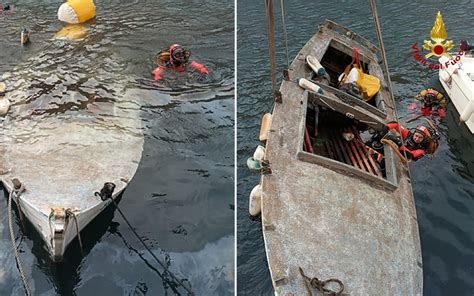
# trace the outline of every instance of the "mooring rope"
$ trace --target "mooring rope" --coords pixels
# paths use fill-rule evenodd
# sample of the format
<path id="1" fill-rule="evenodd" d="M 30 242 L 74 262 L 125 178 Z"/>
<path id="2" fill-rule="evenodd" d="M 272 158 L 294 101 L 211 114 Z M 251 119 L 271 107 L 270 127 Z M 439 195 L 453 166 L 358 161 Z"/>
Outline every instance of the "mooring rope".
<path id="1" fill-rule="evenodd" d="M 19 272 L 23 285 L 25 291 L 25 295 L 29 296 L 32 295 L 27 281 L 25 276 L 20 258 L 20 255 L 18 251 L 13 230 L 12 207 L 12 200 L 16 197 L 19 203 L 19 198 L 21 194 L 25 189 L 23 183 L 19 189 L 12 189 L 9 196 L 8 203 L 8 219 L 10 235 L 12 246 L 14 251 L 17 268 Z"/>
<path id="2" fill-rule="evenodd" d="M 18 194 L 14 196 L 16 196 L 16 202 L 18 209 L 21 226 L 21 230 L 22 228 L 23 232 L 26 232 L 26 225 L 24 219 L 23 213 L 20 202 L 19 201 L 19 194 Z"/>
<path id="3" fill-rule="evenodd" d="M 84 257 L 84 254 L 82 241 L 78 224 L 77 218 L 75 214 L 76 213 L 73 213 L 71 209 L 66 209 L 66 215 L 67 215 L 73 218 L 75 223 L 75 226 L 77 234 L 78 240 L 80 247 L 82 257 Z"/>
<path id="4" fill-rule="evenodd" d="M 128 220 L 117 204 L 113 198 L 111 194 L 104 199 L 102 195 L 96 191 L 95 195 L 100 196 L 102 200 L 110 199 L 111 201 L 130 229 L 148 252 L 156 261 L 172 278 L 177 284 L 187 291 L 189 295 L 194 295 L 194 294 L 191 289 L 192 288 L 186 287 L 183 283 L 183 281 L 179 279 L 167 268 L 165 264 L 160 261 L 159 259 L 146 244 Z"/>

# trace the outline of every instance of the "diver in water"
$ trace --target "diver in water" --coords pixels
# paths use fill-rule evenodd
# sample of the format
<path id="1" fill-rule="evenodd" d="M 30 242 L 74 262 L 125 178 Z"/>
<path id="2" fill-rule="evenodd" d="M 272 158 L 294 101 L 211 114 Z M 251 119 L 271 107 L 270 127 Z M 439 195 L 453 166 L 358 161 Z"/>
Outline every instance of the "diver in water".
<path id="1" fill-rule="evenodd" d="M 426 116 L 431 114 L 431 113 L 435 112 L 442 117 L 446 116 L 445 115 L 445 109 L 447 105 L 447 101 L 442 93 L 432 88 L 429 88 L 422 91 L 417 95 L 416 94 L 416 99 L 422 102 L 423 106 L 421 109 L 422 114 Z"/>
<path id="2" fill-rule="evenodd" d="M 420 125 L 413 129 L 408 129 L 394 122 L 386 125 L 385 134 L 384 138 L 392 141 L 397 144 L 401 153 L 406 152 L 407 159 L 416 161 L 427 154 L 434 154 L 438 147 L 438 141 L 440 137 L 437 131 L 432 128 Z M 404 146 L 402 143 L 399 132 L 401 132 L 401 137 L 403 138 Z"/>
<path id="3" fill-rule="evenodd" d="M 474 46 L 470 44 L 467 40 L 463 40 L 460 42 L 461 46 L 461 50 L 466 51 L 464 52 L 468 52 L 470 53 L 474 51 Z"/>
<path id="4" fill-rule="evenodd" d="M 1 2 L 0 5 L 0 12 L 7 11 L 11 11 L 12 7 L 12 5 L 8 3 L 2 4 Z"/>
<path id="5" fill-rule="evenodd" d="M 191 55 L 191 51 L 184 49 L 180 44 L 172 44 L 168 50 L 164 50 L 158 53 L 156 59 L 158 66 L 153 72 L 154 80 L 158 81 L 162 79 L 167 71 L 184 72 L 188 71 L 189 69 L 200 72 L 200 74 L 197 80 L 200 82 L 204 82 L 207 78 L 208 73 L 208 69 L 203 65 L 195 61 L 189 62 L 189 59 Z"/>

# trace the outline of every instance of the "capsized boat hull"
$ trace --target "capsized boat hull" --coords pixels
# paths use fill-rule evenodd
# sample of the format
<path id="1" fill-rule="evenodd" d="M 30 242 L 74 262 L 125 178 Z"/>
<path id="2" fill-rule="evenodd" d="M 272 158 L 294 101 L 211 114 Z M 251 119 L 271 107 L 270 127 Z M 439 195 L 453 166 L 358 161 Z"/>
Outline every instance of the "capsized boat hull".
<path id="1" fill-rule="evenodd" d="M 377 106 L 385 106 L 384 111 L 370 112 L 352 104 L 346 104 L 325 90 L 325 95 L 316 95 L 319 99 L 318 104 L 327 109 L 335 108 L 343 114 L 379 124 L 395 120 L 394 103 L 389 95 L 383 75 L 375 55 L 376 48 L 359 36 L 345 28 L 329 21 L 307 43 L 293 61 L 289 69 L 289 80 L 284 80 L 281 85 L 282 103 L 275 104 L 267 141 L 265 158 L 269 163 L 272 173 L 262 176 L 262 225 L 268 264 L 276 295 L 307 295 L 307 288 L 299 270 L 300 266 L 307 276 L 325 280 L 332 278 L 340 279 L 345 287 L 343 295 L 422 295 L 423 280 L 421 251 L 415 205 L 407 168 L 391 152 L 390 148 L 385 148 L 386 168 L 387 174 L 385 178 L 373 176 L 354 167 L 303 151 L 305 130 L 305 121 L 309 97 L 308 92 L 299 87 L 294 81 L 300 78 L 312 79 L 312 72 L 304 63 L 307 54 L 314 55 L 320 62 L 329 46 L 335 46 L 351 55 L 353 46 L 358 47 L 362 59 L 369 64 L 369 72 L 380 79 L 382 86 L 377 102 Z"/>
<path id="2" fill-rule="evenodd" d="M 67 208 L 75 214 L 80 231 L 109 205 L 110 200 L 104 201 L 93 193 L 100 192 L 105 182 L 112 182 L 116 185 L 113 196 L 115 198 L 125 189 L 137 170 L 143 148 L 144 139 L 140 131 L 141 122 L 139 116 L 122 117 L 115 113 L 116 117 L 111 117 L 105 121 L 97 121 L 80 117 L 57 124 L 53 116 L 34 120 L 11 120 L 5 125 L 3 147 L 1 181 L 10 193 L 13 186 L 11 180 L 17 177 L 24 185 L 26 190 L 20 196 L 20 206 L 26 217 L 40 233 L 54 261 L 61 261 L 68 245 L 77 235 L 75 221 L 72 216 L 63 216 Z"/>

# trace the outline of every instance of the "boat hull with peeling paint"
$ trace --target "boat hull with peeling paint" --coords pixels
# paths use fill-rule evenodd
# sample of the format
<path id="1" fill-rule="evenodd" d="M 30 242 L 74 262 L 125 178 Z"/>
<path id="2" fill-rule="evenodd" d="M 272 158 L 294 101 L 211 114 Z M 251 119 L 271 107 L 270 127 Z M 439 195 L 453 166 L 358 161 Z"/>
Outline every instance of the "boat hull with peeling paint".
<path id="1" fill-rule="evenodd" d="M 376 55 L 379 50 L 363 38 L 348 29 L 328 20 L 299 52 L 288 69 L 288 79 L 284 79 L 280 88 L 282 103 L 275 104 L 267 137 L 265 159 L 269 164 L 271 173 L 263 175 L 261 183 L 262 189 L 261 205 L 262 225 L 268 264 L 274 289 L 276 295 L 307 295 L 307 288 L 299 270 L 300 266 L 307 276 L 325 280 L 332 278 L 340 279 L 345 287 L 342 295 L 422 295 L 423 280 L 421 251 L 415 205 L 408 169 L 388 146 L 384 148 L 384 173 L 379 175 L 360 169 L 357 163 L 347 163 L 305 151 L 305 139 L 306 117 L 310 106 L 317 105 L 319 109 L 342 114 L 354 119 L 357 123 L 379 129 L 388 122 L 396 120 L 395 105 L 390 95 Z M 331 47 L 334 53 L 343 53 L 350 58 L 354 47 L 358 48 L 361 61 L 366 64 L 370 74 L 379 78 L 382 86 L 372 105 L 353 98 L 324 83 L 320 83 L 323 93 L 312 94 L 295 84 L 298 78 L 315 79 L 315 75 L 305 63 L 307 55 L 313 55 L 330 73 L 333 65 L 324 56 Z"/>

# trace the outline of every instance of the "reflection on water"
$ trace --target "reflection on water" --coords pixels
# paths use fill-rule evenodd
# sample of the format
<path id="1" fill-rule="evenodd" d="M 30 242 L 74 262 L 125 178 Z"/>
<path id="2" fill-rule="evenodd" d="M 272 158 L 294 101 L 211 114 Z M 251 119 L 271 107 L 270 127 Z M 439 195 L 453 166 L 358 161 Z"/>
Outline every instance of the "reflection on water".
<path id="1" fill-rule="evenodd" d="M 474 172 L 471 146 L 474 139 L 465 126 L 460 126 L 453 106 L 449 106 L 447 117 L 440 122 L 441 140 L 439 150 L 433 158 L 427 157 L 411 165 L 412 182 L 417 210 L 422 249 L 424 276 L 424 294 L 432 296 L 451 295 L 471 295 L 474 290 L 473 248 L 474 244 Z M 259 182 L 259 176 L 249 174 L 244 161 L 255 151 L 262 113 L 271 111 L 272 104 L 267 47 L 266 40 L 264 4 L 243 0 L 238 4 L 238 99 L 238 226 L 238 290 L 240 295 L 272 295 L 273 291 L 265 255 L 260 222 L 248 220 L 248 197 L 253 186 Z M 441 10 L 449 37 L 455 42 L 470 37 L 465 33 L 470 30 L 469 17 L 465 12 L 472 7 L 472 3 L 455 3 L 444 1 L 431 5 L 426 1 L 421 4 L 395 1 L 384 3 L 378 7 L 397 105 L 398 112 L 404 122 L 412 119 L 407 108 L 419 91 L 429 86 L 443 90 L 437 79 L 437 72 L 429 71 L 413 60 L 410 46 L 415 43 L 421 44 L 429 35 L 437 10 Z M 289 45 L 289 54 L 291 59 L 315 32 L 318 24 L 323 23 L 326 18 L 336 21 L 376 43 L 375 31 L 368 2 L 344 1 L 320 1 L 309 9 L 308 1 L 299 0 L 286 3 L 286 17 Z M 279 73 L 283 70 L 285 59 L 281 26 L 277 24 L 277 37 Z M 280 9 L 275 9 L 275 18 L 280 19 Z M 410 123 L 414 125 L 424 122 L 420 120 Z"/>
<path id="2" fill-rule="evenodd" d="M 233 3 L 209 1 L 203 4 L 180 4 L 179 10 L 175 9 L 175 1 L 138 1 L 132 2 L 108 1 L 97 3 L 97 18 L 85 25 L 87 33 L 76 41 L 51 39 L 63 26 L 56 20 L 57 2 L 26 1 L 16 5 L 13 15 L 0 15 L 0 77 L 8 86 L 12 107 L 8 117 L 0 119 L 3 132 L 1 141 L 5 146 L 14 139 L 34 142 L 51 128 L 70 122 L 77 122 L 93 126 L 98 129 L 118 128 L 131 135 L 143 135 L 145 139 L 142 158 L 136 175 L 123 195 L 120 206 L 134 227 L 159 258 L 168 262 L 169 268 L 178 278 L 188 280 L 197 295 L 215 294 L 228 295 L 233 293 L 233 93 L 234 89 L 233 48 Z M 145 251 L 113 209 L 109 208 L 83 232 L 85 257 L 81 258 L 77 240 L 71 244 L 62 264 L 52 264 L 38 234 L 30 224 L 20 247 L 26 275 L 35 295 L 85 295 L 96 294 L 119 295 L 158 295 L 184 293 L 171 282 Z M 211 71 L 208 83 L 199 84 L 192 75 L 179 75 L 172 81 L 157 83 L 151 79 L 152 60 L 156 52 L 176 42 L 190 48 L 195 59 L 206 65 Z M 0 208 L 0 295 L 19 295 L 23 293 L 9 243 L 6 215 L 6 197 Z M 31 29 L 31 43 L 25 47 L 18 47 L 20 30 L 24 25 Z M 13 127 L 21 127 L 22 134 L 12 133 Z"/>

